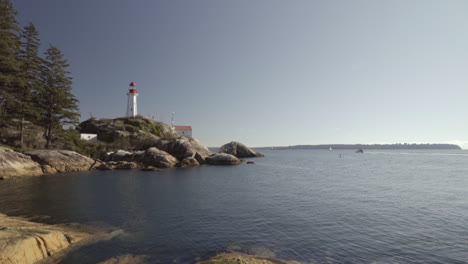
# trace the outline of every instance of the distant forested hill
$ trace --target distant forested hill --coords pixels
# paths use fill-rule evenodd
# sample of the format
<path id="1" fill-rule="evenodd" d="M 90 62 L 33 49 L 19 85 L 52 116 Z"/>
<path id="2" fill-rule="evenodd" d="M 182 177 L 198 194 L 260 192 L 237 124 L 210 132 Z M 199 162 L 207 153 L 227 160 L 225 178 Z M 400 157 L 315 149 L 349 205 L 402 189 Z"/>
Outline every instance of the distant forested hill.
<path id="1" fill-rule="evenodd" d="M 461 147 L 457 145 L 453 144 L 416 144 L 400 143 L 395 144 L 340 144 L 318 145 L 305 145 L 283 146 L 272 147 L 256 148 L 259 149 L 272 149 L 276 150 L 297 149 L 330 149 L 328 148 L 337 149 L 353 149 L 351 150 L 360 149 L 368 150 L 371 149 L 461 149 Z"/>

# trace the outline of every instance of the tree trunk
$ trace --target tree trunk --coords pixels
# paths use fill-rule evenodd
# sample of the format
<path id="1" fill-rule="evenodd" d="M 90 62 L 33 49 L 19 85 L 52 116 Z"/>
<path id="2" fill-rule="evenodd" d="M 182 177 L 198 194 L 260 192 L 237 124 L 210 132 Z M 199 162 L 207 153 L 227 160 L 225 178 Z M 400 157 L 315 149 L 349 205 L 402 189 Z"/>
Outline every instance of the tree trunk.
<path id="1" fill-rule="evenodd" d="M 23 114 L 21 119 L 20 130 L 20 143 L 22 149 L 24 146 L 24 114 Z"/>

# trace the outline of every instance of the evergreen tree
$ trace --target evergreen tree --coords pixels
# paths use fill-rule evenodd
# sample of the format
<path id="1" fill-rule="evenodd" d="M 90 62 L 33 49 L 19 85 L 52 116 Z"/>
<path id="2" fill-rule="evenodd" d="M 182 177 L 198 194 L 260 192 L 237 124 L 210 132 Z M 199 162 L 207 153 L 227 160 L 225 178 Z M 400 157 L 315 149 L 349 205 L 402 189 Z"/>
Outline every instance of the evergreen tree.
<path id="1" fill-rule="evenodd" d="M 63 126 L 67 124 L 77 124 L 79 120 L 78 105 L 78 101 L 71 91 L 72 89 L 72 79 L 68 70 L 69 65 L 61 52 L 57 47 L 51 45 L 45 54 L 46 56 L 41 72 L 41 81 L 45 84 L 38 92 L 37 97 L 41 113 L 41 123 L 45 129 L 46 148 L 50 148 L 54 135 L 63 131 Z"/>
<path id="2" fill-rule="evenodd" d="M 36 107 L 34 93 L 38 91 L 41 84 L 40 81 L 40 71 L 42 60 L 39 56 L 40 41 L 38 36 L 39 34 L 34 24 L 31 23 L 24 28 L 22 36 L 22 47 L 20 55 L 21 61 L 21 75 L 23 78 L 24 82 L 22 86 L 18 87 L 17 91 L 13 94 L 16 112 L 21 121 L 20 128 L 20 140 L 22 147 L 24 140 L 24 121 L 26 117 L 31 122 L 36 122 L 37 114 L 37 109 Z"/>
<path id="3" fill-rule="evenodd" d="M 19 27 L 15 17 L 17 13 L 10 0 L 0 0 L 0 122 L 4 122 L 9 118 L 6 110 L 9 108 L 13 101 L 12 94 L 14 94 L 19 86 L 23 85 L 23 82 L 20 76 L 20 69 L 19 54 L 20 46 Z"/>

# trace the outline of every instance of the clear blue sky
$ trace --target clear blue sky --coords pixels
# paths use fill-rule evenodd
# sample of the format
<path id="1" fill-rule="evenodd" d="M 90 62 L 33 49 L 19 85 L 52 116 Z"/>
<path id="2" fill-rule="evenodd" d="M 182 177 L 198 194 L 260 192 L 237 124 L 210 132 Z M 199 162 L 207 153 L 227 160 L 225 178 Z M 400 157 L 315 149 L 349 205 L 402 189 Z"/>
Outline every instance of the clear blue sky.
<path id="1" fill-rule="evenodd" d="M 38 27 L 43 44 L 52 43 L 61 49 L 70 63 L 74 79 L 74 91 L 80 101 L 80 108 L 83 120 L 92 115 L 99 118 L 123 116 L 126 109 L 126 94 L 130 81 L 136 81 L 139 94 L 139 112 L 144 115 L 153 115 L 159 120 L 170 122 L 171 113 L 176 112 L 176 125 L 192 125 L 194 136 L 207 146 L 218 146 L 235 139 L 251 146 L 344 143 L 447 142 L 468 145 L 468 1 L 431 0 L 316 0 L 241 0 L 231 1 L 209 0 L 164 0 L 78 0 L 13 0 L 22 24 L 32 21 Z"/>

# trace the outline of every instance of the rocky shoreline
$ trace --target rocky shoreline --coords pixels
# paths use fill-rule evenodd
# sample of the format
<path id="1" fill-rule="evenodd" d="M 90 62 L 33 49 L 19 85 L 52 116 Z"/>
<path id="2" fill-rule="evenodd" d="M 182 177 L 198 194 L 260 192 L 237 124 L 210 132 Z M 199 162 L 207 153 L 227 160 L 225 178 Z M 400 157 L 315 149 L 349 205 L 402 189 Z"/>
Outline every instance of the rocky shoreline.
<path id="1" fill-rule="evenodd" d="M 203 165 L 237 165 L 243 162 L 238 158 L 253 157 L 260 157 L 264 155 L 256 152 L 255 152 L 239 142 L 231 142 L 222 146 L 219 153 L 213 153 L 205 147 L 198 143 L 195 139 L 186 137 L 181 137 L 171 141 L 158 141 L 158 147 L 153 146 L 145 150 L 132 151 L 120 150 L 106 153 L 104 160 L 92 159 L 73 151 L 67 150 L 36 150 L 28 151 L 23 153 L 17 152 L 5 147 L 0 147 L 0 179 L 22 176 L 39 176 L 45 174 L 94 170 L 129 169 L 139 169 L 149 171 L 153 171 L 166 168 L 179 167 L 197 167 Z"/>

